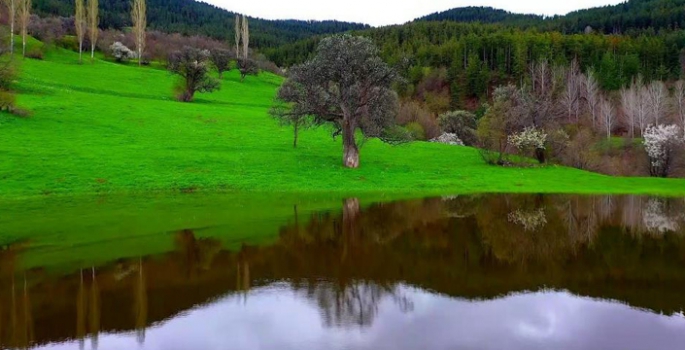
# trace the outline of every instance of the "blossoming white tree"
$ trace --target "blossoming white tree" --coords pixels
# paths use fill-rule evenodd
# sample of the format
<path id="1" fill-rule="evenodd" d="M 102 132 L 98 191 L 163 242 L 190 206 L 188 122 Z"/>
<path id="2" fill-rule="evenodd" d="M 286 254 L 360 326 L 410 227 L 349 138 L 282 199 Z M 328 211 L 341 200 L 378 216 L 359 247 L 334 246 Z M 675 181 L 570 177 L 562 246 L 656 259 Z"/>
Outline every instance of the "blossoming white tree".
<path id="1" fill-rule="evenodd" d="M 534 127 L 527 127 L 521 132 L 508 136 L 508 143 L 517 148 L 520 152 L 525 153 L 532 149 L 535 153 L 535 157 L 540 163 L 544 163 L 545 160 L 544 153 L 548 136 L 543 130 L 540 130 Z"/>
<path id="2" fill-rule="evenodd" d="M 681 136 L 679 127 L 676 125 L 651 125 L 645 130 L 644 137 L 644 145 L 650 159 L 650 172 L 651 176 L 668 177 L 673 161 L 673 154 L 677 147 L 681 147 L 685 141 Z"/>

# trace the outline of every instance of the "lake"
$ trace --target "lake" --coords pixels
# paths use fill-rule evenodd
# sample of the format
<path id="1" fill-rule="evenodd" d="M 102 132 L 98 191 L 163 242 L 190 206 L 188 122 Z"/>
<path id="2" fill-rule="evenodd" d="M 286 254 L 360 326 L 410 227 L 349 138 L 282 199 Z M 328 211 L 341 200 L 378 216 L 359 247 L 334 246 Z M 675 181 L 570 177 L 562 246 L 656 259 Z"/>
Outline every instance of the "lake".
<path id="1" fill-rule="evenodd" d="M 0 217 L 0 234 L 17 239 L 6 242 L 0 254 L 0 347 L 40 349 L 407 349 L 683 349 L 685 344 L 685 199 L 623 196 L 503 195 L 459 196 L 379 203 L 362 199 L 296 201 L 285 198 L 268 198 L 256 201 L 226 198 L 216 202 L 191 195 L 163 204 L 148 200 L 132 203 L 105 200 L 69 205 L 62 203 L 48 209 L 39 202 Z"/>

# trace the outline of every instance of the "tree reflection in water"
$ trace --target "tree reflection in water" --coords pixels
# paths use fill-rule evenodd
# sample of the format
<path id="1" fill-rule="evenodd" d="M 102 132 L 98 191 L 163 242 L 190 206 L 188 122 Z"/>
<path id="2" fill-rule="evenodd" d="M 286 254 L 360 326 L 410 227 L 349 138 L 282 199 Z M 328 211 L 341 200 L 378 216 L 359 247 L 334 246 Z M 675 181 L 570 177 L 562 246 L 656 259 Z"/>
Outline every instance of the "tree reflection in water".
<path id="1" fill-rule="evenodd" d="M 153 257 L 123 260 L 109 266 L 91 267 L 66 276 L 52 277 L 40 271 L 21 271 L 16 261 L 21 250 L 18 246 L 0 251 L 0 348 L 21 348 L 62 339 L 77 339 L 83 347 L 89 338 L 94 349 L 98 346 L 100 332 L 128 332 L 142 345 L 146 338 L 146 328 L 231 293 L 245 301 L 252 290 L 278 282 L 306 298 L 321 311 L 322 323 L 328 327 L 367 327 L 373 324 L 382 308 L 392 306 L 411 313 L 415 302 L 402 293 L 410 286 L 457 298 L 476 300 L 496 298 L 513 293 L 548 288 L 566 290 L 578 295 L 617 300 L 659 313 L 672 314 L 684 311 L 682 292 L 685 288 L 685 200 L 679 199 L 620 197 L 506 195 L 452 197 L 377 204 L 365 206 L 355 199 L 344 200 L 339 210 L 303 215 L 294 206 L 292 223 L 282 227 L 275 242 L 260 246 L 244 246 L 234 251 L 223 250 L 221 241 L 194 230 L 179 230 L 171 235 L 176 247 L 175 251 Z M 14 281 L 20 272 L 27 277 L 20 282 Z"/>

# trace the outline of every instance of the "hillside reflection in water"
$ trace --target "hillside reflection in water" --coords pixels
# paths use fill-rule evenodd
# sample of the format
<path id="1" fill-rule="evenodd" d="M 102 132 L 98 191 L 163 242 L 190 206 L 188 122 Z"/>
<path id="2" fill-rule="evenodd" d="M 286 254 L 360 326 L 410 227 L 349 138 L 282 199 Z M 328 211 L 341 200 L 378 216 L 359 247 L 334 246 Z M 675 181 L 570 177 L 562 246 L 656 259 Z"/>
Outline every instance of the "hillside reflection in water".
<path id="1" fill-rule="evenodd" d="M 97 349 L 274 349 L 447 349 L 462 348 L 497 349 L 680 349 L 685 342 L 685 200 L 629 197 L 514 196 L 481 196 L 430 199 L 372 205 L 363 209 L 355 199 L 343 201 L 340 209 L 301 218 L 294 207 L 292 223 L 281 228 L 277 242 L 262 246 L 244 246 L 238 251 L 225 250 L 218 239 L 202 237 L 200 230 L 182 229 L 170 235 L 178 249 L 167 254 L 126 260 L 57 277 L 36 270 L 22 271 L 12 268 L 21 257 L 21 247 L 3 251 L 0 292 L 0 344 L 4 348 Z"/>

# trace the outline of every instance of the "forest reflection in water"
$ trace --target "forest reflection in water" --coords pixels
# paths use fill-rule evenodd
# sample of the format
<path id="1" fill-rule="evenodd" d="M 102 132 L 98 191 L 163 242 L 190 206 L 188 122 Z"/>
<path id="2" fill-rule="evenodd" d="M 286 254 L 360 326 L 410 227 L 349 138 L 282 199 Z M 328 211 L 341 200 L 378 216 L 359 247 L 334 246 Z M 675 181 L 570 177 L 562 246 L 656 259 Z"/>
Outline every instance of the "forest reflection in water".
<path id="1" fill-rule="evenodd" d="M 218 238 L 202 238 L 201 230 L 183 229 L 171 234 L 177 250 L 166 254 L 118 261 L 108 265 L 85 268 L 69 275 L 53 276 L 41 270 L 22 271 L 17 267 L 24 246 L 9 246 L 0 255 L 0 348 L 48 347 L 118 349 L 136 346 L 152 349 L 184 349 L 198 339 L 220 338 L 197 348 L 215 349 L 230 328 L 244 331 L 235 348 L 254 348 L 254 334 L 263 347 L 294 348 L 377 348 L 368 332 L 389 332 L 383 341 L 391 348 L 392 338 L 415 334 L 419 340 L 405 340 L 406 348 L 467 346 L 502 348 L 486 333 L 517 329 L 511 337 L 501 336 L 509 348 L 582 348 L 584 334 L 606 348 L 639 348 L 642 343 L 661 349 L 678 348 L 685 340 L 685 200 L 672 198 L 501 195 L 489 196 L 438 198 L 361 206 L 355 198 L 343 201 L 340 209 L 301 217 L 294 206 L 292 223 L 281 228 L 276 243 L 262 246 L 244 246 L 238 251 L 225 250 Z M 585 323 L 605 326 L 606 335 L 581 333 L 571 338 L 562 336 Z M 450 327 L 460 327 L 461 340 L 451 339 Z M 491 324 L 486 328 L 470 320 Z M 616 334 L 633 334 L 622 338 Z"/>

